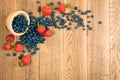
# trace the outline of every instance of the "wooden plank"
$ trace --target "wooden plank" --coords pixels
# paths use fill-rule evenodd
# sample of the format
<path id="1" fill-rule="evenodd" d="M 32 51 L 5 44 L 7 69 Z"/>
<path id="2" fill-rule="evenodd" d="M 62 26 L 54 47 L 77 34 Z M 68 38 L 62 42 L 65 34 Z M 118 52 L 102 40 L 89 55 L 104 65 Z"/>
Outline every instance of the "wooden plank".
<path id="1" fill-rule="evenodd" d="M 87 80 L 87 35 L 86 31 L 83 31 L 82 28 L 80 28 L 76 30 L 74 29 L 75 25 L 74 23 L 72 26 L 73 29 L 69 31 L 68 30 L 64 30 L 64 54 L 63 58 L 64 56 L 63 60 L 64 64 L 63 63 L 64 69 L 63 67 L 64 76 L 63 80 Z M 71 8 L 73 8 L 70 10 L 73 10 L 74 6 L 79 6 L 77 7 L 83 10 L 86 10 L 86 0 L 82 1 L 84 0 L 64 0 L 64 3 L 68 3 L 67 2 L 71 4 Z M 70 11 L 69 9 L 68 13 Z M 84 20 L 86 20 L 85 18 Z"/>
<path id="2" fill-rule="evenodd" d="M 63 76 L 62 71 L 62 65 L 63 49 L 63 30 L 54 29 L 56 34 L 52 37 L 48 38 L 46 38 L 45 44 L 41 45 L 40 56 L 40 80 L 62 80 L 62 74 Z M 57 7 L 57 1 L 59 0 L 53 0 L 55 1 L 51 0 L 42 0 L 41 3 L 42 3 L 42 7 L 46 5 L 46 4 L 51 2 L 53 1 Z"/>
<path id="3" fill-rule="evenodd" d="M 110 0 L 110 74 L 111 76 L 110 80 L 119 80 L 120 78 L 120 26 L 119 28 L 120 22 L 120 14 L 119 16 L 120 9 L 119 11 L 120 4 L 120 0 Z"/>
<path id="4" fill-rule="evenodd" d="M 88 31 L 88 80 L 109 80 L 109 53 L 109 0 L 87 0 L 88 9 L 94 10 L 92 12 L 92 14 L 96 17 L 93 19 L 91 19 L 91 25 L 93 26 L 93 30 L 92 31 Z M 102 25 L 98 24 L 99 19 L 100 20 L 104 23 Z"/>
<path id="5" fill-rule="evenodd" d="M 7 31 L 5 27 L 6 25 L 6 19 L 8 15 L 11 11 L 15 11 L 16 7 L 15 6 L 15 0 L 12 1 L 14 2 L 10 2 L 10 0 L 1 0 L 0 3 L 1 6 L 0 9 L 1 7 L 0 12 L 1 17 L 0 22 L 0 30 L 1 34 L 0 43 L 1 41 L 0 45 L 1 47 L 0 48 L 1 52 L 0 59 L 0 63 L 1 67 L 0 68 L 1 73 L 0 76 L 1 74 L 0 79 L 2 80 L 6 80 L 13 79 L 14 75 L 14 71 L 13 73 L 15 67 L 14 64 L 14 59 L 11 57 L 6 57 L 6 53 L 11 53 L 14 51 L 5 51 L 2 46 L 6 43 L 5 38 L 6 35 L 11 33 Z M 11 3 L 11 5 L 8 4 Z"/>
<path id="6" fill-rule="evenodd" d="M 1 67 L 0 69 L 2 73 L 0 74 L 2 74 L 2 78 L 0 78 L 2 80 L 20 80 L 18 79 L 27 80 L 39 80 L 39 54 L 35 55 L 37 56 L 32 57 L 32 64 L 30 66 L 22 68 L 18 66 L 18 61 L 17 57 L 9 57 L 9 58 L 5 56 L 5 53 L 8 53 L 2 49 L 1 48 L 3 55 L 2 53 L 0 60 L 1 58 L 2 63 L 1 61 Z M 2 25 L 0 27 L 1 28 L 3 29 L 0 29 L 2 33 L 2 35 L 4 38 L 2 38 L 0 39 L 1 43 L 0 45 L 2 46 L 4 42 L 5 43 L 5 36 L 8 34 L 10 34 L 10 32 L 7 32 L 6 28 L 5 30 L 5 24 L 7 16 L 12 12 L 19 10 L 23 10 L 27 11 L 27 9 L 33 10 L 33 12 L 37 15 L 36 13 L 37 9 L 36 0 L 32 1 L 34 0 L 29 1 L 31 0 L 28 1 L 14 0 L 13 1 L 9 0 L 1 0 L 1 2 L 0 2 L 2 6 L 1 9 L 1 16 L 2 18 L 0 19 L 2 23 L 1 23 Z M 14 52 L 12 51 L 8 51 L 12 54 Z M 28 2 L 28 6 L 27 4 Z"/>

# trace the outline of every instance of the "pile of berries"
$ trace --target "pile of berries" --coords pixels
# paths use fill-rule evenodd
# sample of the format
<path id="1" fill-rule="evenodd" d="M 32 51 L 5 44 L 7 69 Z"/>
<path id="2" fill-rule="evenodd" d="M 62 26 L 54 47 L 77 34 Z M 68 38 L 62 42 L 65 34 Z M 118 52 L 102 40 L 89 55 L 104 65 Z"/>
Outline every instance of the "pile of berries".
<path id="1" fill-rule="evenodd" d="M 11 43 L 15 40 L 15 36 L 13 35 L 8 35 L 6 38 L 7 42 L 4 46 L 4 49 L 7 50 L 12 50 L 10 49 L 14 48 L 15 53 L 13 53 L 13 56 L 15 56 L 18 54 L 16 53 L 21 53 L 18 57 L 21 61 L 19 63 L 20 66 L 25 66 L 30 64 L 31 62 L 31 55 L 35 55 L 36 53 L 39 48 L 36 46 L 39 44 L 43 44 L 45 40 L 45 37 L 49 37 L 53 36 L 54 32 L 54 31 L 49 28 L 52 27 L 59 29 L 65 29 L 70 30 L 74 28 L 72 27 L 71 27 L 73 23 L 76 23 L 76 26 L 75 24 L 74 29 L 79 29 L 77 28 L 82 27 L 84 31 L 85 30 L 92 30 L 92 26 L 90 24 L 90 18 L 94 18 L 94 15 L 91 15 L 91 10 L 82 11 L 82 10 L 75 6 L 74 9 L 68 12 L 66 12 L 67 8 L 71 8 L 72 7 L 68 4 L 66 4 L 59 2 L 57 7 L 52 6 L 55 4 L 52 2 L 49 4 L 48 4 L 41 9 L 41 6 L 38 6 L 38 12 L 41 12 L 42 10 L 43 16 L 35 17 L 37 16 L 32 15 L 32 12 L 29 12 L 30 21 L 30 25 L 28 26 L 28 22 L 24 16 L 20 15 L 16 16 L 14 19 L 12 24 L 13 28 L 14 31 L 19 33 L 21 32 L 25 32 L 27 27 L 28 27 L 29 27 L 26 33 L 25 34 L 20 36 L 18 41 L 15 42 L 14 45 L 11 45 Z M 81 15 L 86 16 L 86 19 L 88 19 L 87 24 L 86 26 L 84 23 L 84 18 L 81 17 Z M 25 55 L 26 51 L 31 54 L 28 55 Z M 58 16 L 56 13 L 57 10 L 60 14 Z M 7 52 L 7 56 L 9 56 L 12 54 L 8 53 Z M 97 23 L 102 24 L 102 22 L 100 21 Z M 41 2 L 37 1 L 38 4 Z"/>
<path id="2" fill-rule="evenodd" d="M 21 15 L 16 16 L 13 20 L 12 25 L 13 29 L 16 33 L 20 33 L 25 32 L 28 26 L 28 21 L 27 21 L 25 16 Z"/>

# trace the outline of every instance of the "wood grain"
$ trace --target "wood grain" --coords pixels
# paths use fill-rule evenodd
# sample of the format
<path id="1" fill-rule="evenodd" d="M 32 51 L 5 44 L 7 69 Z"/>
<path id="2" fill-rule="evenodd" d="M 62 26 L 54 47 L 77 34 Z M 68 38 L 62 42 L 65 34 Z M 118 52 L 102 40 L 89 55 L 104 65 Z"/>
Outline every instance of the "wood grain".
<path id="1" fill-rule="evenodd" d="M 73 24 L 72 26 L 72 30 L 68 31 L 69 30 L 64 30 L 64 56 L 63 60 L 64 70 L 63 68 L 64 72 L 63 70 L 64 74 L 64 79 L 62 80 L 87 80 L 87 37 L 86 33 L 87 35 L 86 31 L 83 31 L 81 26 L 80 29 L 76 30 L 74 28 L 76 24 Z M 78 6 L 80 9 L 85 10 L 86 10 L 86 0 L 82 1 L 84 0 L 74 0 L 76 1 L 72 0 L 73 1 L 69 0 L 64 0 L 64 2 L 66 2 L 70 3 L 72 9 L 70 10 L 73 10 L 75 6 Z"/>
<path id="2" fill-rule="evenodd" d="M 120 4 L 120 0 L 41 0 L 41 4 L 36 4 L 36 0 L 0 0 L 0 33 L 0 65 L 0 80 L 120 80 L 120 54 L 119 56 L 120 50 L 120 27 L 119 29 L 120 19 L 119 11 Z M 40 51 L 38 51 L 36 55 L 32 56 L 32 64 L 29 66 L 22 68 L 21 69 L 18 65 L 18 61 L 17 57 L 5 57 L 6 53 L 13 53 L 13 51 L 4 51 L 2 47 L 5 42 L 5 36 L 11 33 L 6 30 L 5 25 L 6 19 L 9 14 L 14 11 L 21 10 L 23 10 L 27 12 L 32 11 L 34 15 L 39 16 L 43 14 L 37 12 L 37 8 L 39 5 L 43 6 L 52 1 L 55 3 L 59 1 L 63 2 L 64 3 L 70 3 L 72 8 L 75 6 L 77 6 L 83 10 L 91 9 L 95 17 L 94 19 L 90 19 L 91 21 L 91 25 L 93 26 L 93 30 L 91 31 L 82 31 L 82 26 L 81 28 L 76 30 L 72 29 L 71 31 L 54 29 L 56 33 L 53 37 L 49 38 L 46 38 L 45 44 L 41 44 L 37 46 L 40 47 Z M 100 19 L 103 23 L 99 26 L 98 22 Z M 85 24 L 87 24 L 87 19 L 83 19 L 85 20 Z M 74 23 L 71 27 L 73 28 L 75 25 Z M 57 12 L 57 15 L 59 15 L 59 12 Z"/>
<path id="3" fill-rule="evenodd" d="M 109 80 L 109 0 L 88 0 L 87 3 L 88 1 L 87 5 L 88 3 L 88 9 L 91 9 L 92 10 L 92 14 L 96 17 L 93 19 L 91 19 L 92 23 L 90 24 L 93 26 L 93 30 L 92 31 L 88 31 L 88 66 L 87 64 L 88 70 L 88 80 Z M 104 23 L 102 25 L 98 24 L 99 19 L 100 20 Z"/>
<path id="4" fill-rule="evenodd" d="M 111 65 L 110 70 L 110 76 L 111 74 L 110 80 L 119 80 L 120 78 L 120 44 L 119 46 L 120 42 L 120 26 L 119 28 L 120 22 L 120 17 L 119 12 L 120 12 L 119 8 L 120 4 L 120 0 L 110 0 L 110 67 Z"/>
<path id="5" fill-rule="evenodd" d="M 62 80 L 63 73 L 62 72 L 62 68 L 63 62 L 62 64 L 63 50 L 63 30 L 59 30 L 57 29 L 51 28 L 54 29 L 55 33 L 56 34 L 52 36 L 54 37 L 48 38 L 46 38 L 45 44 L 41 45 L 42 47 L 41 46 L 40 57 L 40 80 Z M 41 3 L 42 8 L 44 6 L 46 6 L 46 4 L 51 2 L 52 1 L 53 1 L 53 0 L 43 0 L 45 1 L 41 1 L 42 5 Z M 57 5 L 58 0 L 54 0 L 54 3 L 55 3 L 56 7 Z M 58 14 L 58 13 L 59 12 L 55 13 Z"/>

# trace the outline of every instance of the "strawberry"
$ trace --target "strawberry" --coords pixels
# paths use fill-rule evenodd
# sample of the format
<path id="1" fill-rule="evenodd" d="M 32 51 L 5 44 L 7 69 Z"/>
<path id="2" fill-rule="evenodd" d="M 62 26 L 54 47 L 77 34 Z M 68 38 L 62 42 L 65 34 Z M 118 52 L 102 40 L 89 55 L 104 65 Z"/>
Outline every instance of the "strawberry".
<path id="1" fill-rule="evenodd" d="M 7 50 L 11 50 L 12 49 L 12 45 L 8 43 L 7 42 L 4 46 L 4 49 Z"/>
<path id="2" fill-rule="evenodd" d="M 44 16 L 48 16 L 52 14 L 52 8 L 50 8 L 50 4 L 47 4 L 47 6 L 45 6 L 42 8 L 42 12 Z"/>
<path id="3" fill-rule="evenodd" d="M 46 30 L 43 35 L 46 37 L 49 37 L 53 35 L 54 33 L 54 32 L 50 30 Z"/>
<path id="4" fill-rule="evenodd" d="M 15 36 L 13 35 L 7 35 L 6 38 L 7 41 L 12 42 L 15 40 Z"/>
<path id="5" fill-rule="evenodd" d="M 43 34 L 45 32 L 46 28 L 46 27 L 40 24 L 41 25 L 38 25 L 37 31 L 39 34 Z"/>
<path id="6" fill-rule="evenodd" d="M 68 8 L 71 6 L 68 4 L 59 4 L 58 6 L 58 10 L 61 12 L 65 12 L 67 7 Z"/>
<path id="7" fill-rule="evenodd" d="M 27 56 L 23 56 L 22 59 L 22 64 L 25 66 L 29 65 L 31 62 L 31 56 L 29 55 L 25 55 Z"/>
<path id="8" fill-rule="evenodd" d="M 17 52 L 22 52 L 24 49 L 23 45 L 21 44 L 16 44 L 14 50 Z"/>

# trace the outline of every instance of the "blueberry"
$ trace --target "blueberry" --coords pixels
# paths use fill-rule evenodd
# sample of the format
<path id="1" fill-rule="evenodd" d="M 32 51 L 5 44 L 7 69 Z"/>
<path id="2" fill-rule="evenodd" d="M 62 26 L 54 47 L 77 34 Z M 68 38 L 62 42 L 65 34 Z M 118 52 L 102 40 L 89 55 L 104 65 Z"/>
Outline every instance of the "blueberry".
<path id="1" fill-rule="evenodd" d="M 79 12 L 81 12 L 80 8 L 78 11 Z"/>
<path id="2" fill-rule="evenodd" d="M 69 26 L 73 25 L 71 24 L 73 23 L 69 22 Z"/>
<path id="3" fill-rule="evenodd" d="M 87 28 L 90 30 L 92 30 L 92 27 Z"/>
<path id="4" fill-rule="evenodd" d="M 13 53 L 13 56 L 16 56 L 17 54 L 18 53 Z"/>
<path id="5" fill-rule="evenodd" d="M 92 23 L 89 21 L 87 21 L 87 23 Z"/>
<path id="6" fill-rule="evenodd" d="M 6 56 L 10 56 L 10 53 L 7 53 Z"/>
<path id="7" fill-rule="evenodd" d="M 78 6 L 77 8 L 75 5 L 74 10 L 78 10 Z"/>
<path id="8" fill-rule="evenodd" d="M 54 2 L 51 2 L 50 5 L 54 5 Z"/>
<path id="9" fill-rule="evenodd" d="M 84 26 L 83 31 L 87 30 L 86 26 L 85 28 Z"/>
<path id="10" fill-rule="evenodd" d="M 68 26 L 67 30 L 71 30 L 70 26 L 69 28 Z"/>
<path id="11" fill-rule="evenodd" d="M 75 29 L 78 29 L 78 27 L 75 27 Z"/>
<path id="12" fill-rule="evenodd" d="M 61 4 L 61 1 L 58 1 L 58 4 Z"/>
<path id="13" fill-rule="evenodd" d="M 38 6 L 38 12 L 41 12 L 41 6 Z"/>
<path id="14" fill-rule="evenodd" d="M 31 11 L 27 13 L 30 15 L 32 15 L 34 13 Z"/>
<path id="15" fill-rule="evenodd" d="M 87 18 L 90 18 L 90 16 L 87 16 Z"/>
<path id="16" fill-rule="evenodd" d="M 18 57 L 18 59 L 22 59 L 23 56 L 25 56 L 20 54 Z"/>
<path id="17" fill-rule="evenodd" d="M 102 21 L 98 21 L 99 24 L 102 24 Z"/>
<path id="18" fill-rule="evenodd" d="M 57 10 L 59 8 L 56 7 L 53 9 Z"/>
<path id="19" fill-rule="evenodd" d="M 40 0 L 37 0 L 37 4 L 41 3 L 40 2 Z"/>
<path id="20" fill-rule="evenodd" d="M 91 18 L 94 18 L 94 15 L 91 15 Z"/>

